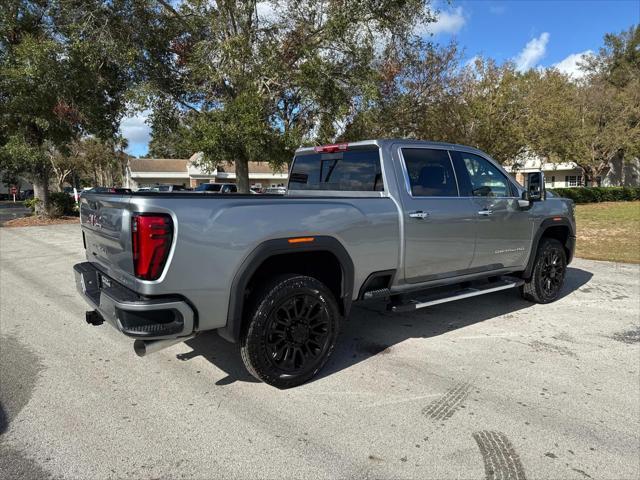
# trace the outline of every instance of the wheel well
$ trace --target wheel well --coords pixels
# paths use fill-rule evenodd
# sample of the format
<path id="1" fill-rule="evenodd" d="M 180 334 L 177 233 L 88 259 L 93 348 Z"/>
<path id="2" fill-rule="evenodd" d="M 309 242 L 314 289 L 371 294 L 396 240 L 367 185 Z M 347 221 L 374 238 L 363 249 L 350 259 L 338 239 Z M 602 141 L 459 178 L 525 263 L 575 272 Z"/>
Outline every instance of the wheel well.
<path id="1" fill-rule="evenodd" d="M 328 251 L 307 251 L 273 255 L 264 260 L 252 276 L 247 285 L 246 298 L 250 297 L 260 285 L 279 274 L 291 273 L 309 276 L 321 281 L 333 294 L 343 315 L 345 311 L 345 306 L 343 300 L 343 272 L 340 262 L 334 254 Z"/>
<path id="2" fill-rule="evenodd" d="M 544 230 L 541 238 L 552 238 L 556 239 L 561 242 L 564 248 L 568 257 L 570 254 L 567 247 L 567 241 L 569 237 L 570 233 L 569 228 L 565 225 L 558 225 L 556 226 L 552 226 Z"/>

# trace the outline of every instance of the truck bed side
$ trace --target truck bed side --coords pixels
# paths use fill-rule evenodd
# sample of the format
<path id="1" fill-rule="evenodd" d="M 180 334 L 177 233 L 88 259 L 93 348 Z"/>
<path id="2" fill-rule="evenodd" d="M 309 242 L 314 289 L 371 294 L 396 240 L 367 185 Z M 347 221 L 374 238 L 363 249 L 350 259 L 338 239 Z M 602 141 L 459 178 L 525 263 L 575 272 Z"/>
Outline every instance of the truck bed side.
<path id="1" fill-rule="evenodd" d="M 327 236 L 335 238 L 346 250 L 353 264 L 353 297 L 357 296 L 360 287 L 373 271 L 397 269 L 400 253 L 398 209 L 389 197 L 339 198 L 220 195 L 136 195 L 122 196 L 89 194 L 82 197 L 81 219 L 87 250 L 87 259 L 116 281 L 137 293 L 149 296 L 181 294 L 194 306 L 198 316 L 197 330 L 215 329 L 225 326 L 234 277 L 245 260 L 258 246 L 270 240 L 297 237 Z M 173 219 L 174 237 L 165 270 L 157 281 L 138 280 L 133 274 L 130 221 L 133 213 L 168 213 Z"/>

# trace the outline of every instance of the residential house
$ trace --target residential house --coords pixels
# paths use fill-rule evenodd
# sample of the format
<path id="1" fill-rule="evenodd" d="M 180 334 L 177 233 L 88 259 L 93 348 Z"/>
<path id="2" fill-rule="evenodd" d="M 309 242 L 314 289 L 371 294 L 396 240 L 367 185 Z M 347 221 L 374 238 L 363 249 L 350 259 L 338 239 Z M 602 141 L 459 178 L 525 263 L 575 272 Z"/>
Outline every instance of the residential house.
<path id="1" fill-rule="evenodd" d="M 546 188 L 567 188 L 585 186 L 584 170 L 573 162 L 552 163 L 536 157 L 529 157 L 514 166 L 505 165 L 505 169 L 513 175 L 519 183 L 523 184 L 527 173 L 540 170 L 544 172 Z M 598 186 L 640 186 L 640 158 L 625 162 L 619 159 L 611 163 L 609 171 L 604 175 L 595 179 Z"/>

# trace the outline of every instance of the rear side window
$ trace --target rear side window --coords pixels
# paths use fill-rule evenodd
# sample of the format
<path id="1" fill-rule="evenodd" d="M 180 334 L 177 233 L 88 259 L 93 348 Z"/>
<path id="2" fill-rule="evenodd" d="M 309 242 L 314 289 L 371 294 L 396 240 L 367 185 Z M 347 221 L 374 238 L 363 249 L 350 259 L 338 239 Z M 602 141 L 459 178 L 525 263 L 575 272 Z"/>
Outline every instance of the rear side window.
<path id="1" fill-rule="evenodd" d="M 290 177 L 289 184 L 289 190 L 321 190 L 344 191 L 383 191 L 384 187 L 378 150 L 379 149 L 356 150 L 334 153 L 319 153 L 300 155 L 295 158 Z"/>
<path id="2" fill-rule="evenodd" d="M 447 151 L 443 150 L 416 148 L 404 148 L 402 153 L 409 178 L 412 196 L 458 197 L 458 190 L 452 164 Z"/>

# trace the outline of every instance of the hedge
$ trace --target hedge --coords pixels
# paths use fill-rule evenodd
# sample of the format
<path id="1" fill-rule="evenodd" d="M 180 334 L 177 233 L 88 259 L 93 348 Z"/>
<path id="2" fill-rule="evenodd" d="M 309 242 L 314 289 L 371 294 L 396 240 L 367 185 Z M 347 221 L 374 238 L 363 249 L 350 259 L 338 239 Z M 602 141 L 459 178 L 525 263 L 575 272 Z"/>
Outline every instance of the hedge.
<path id="1" fill-rule="evenodd" d="M 587 203 L 604 202 L 627 201 L 640 200 L 640 187 L 578 187 L 574 188 L 562 188 L 548 189 L 556 195 L 560 197 L 572 199 L 576 204 Z"/>

